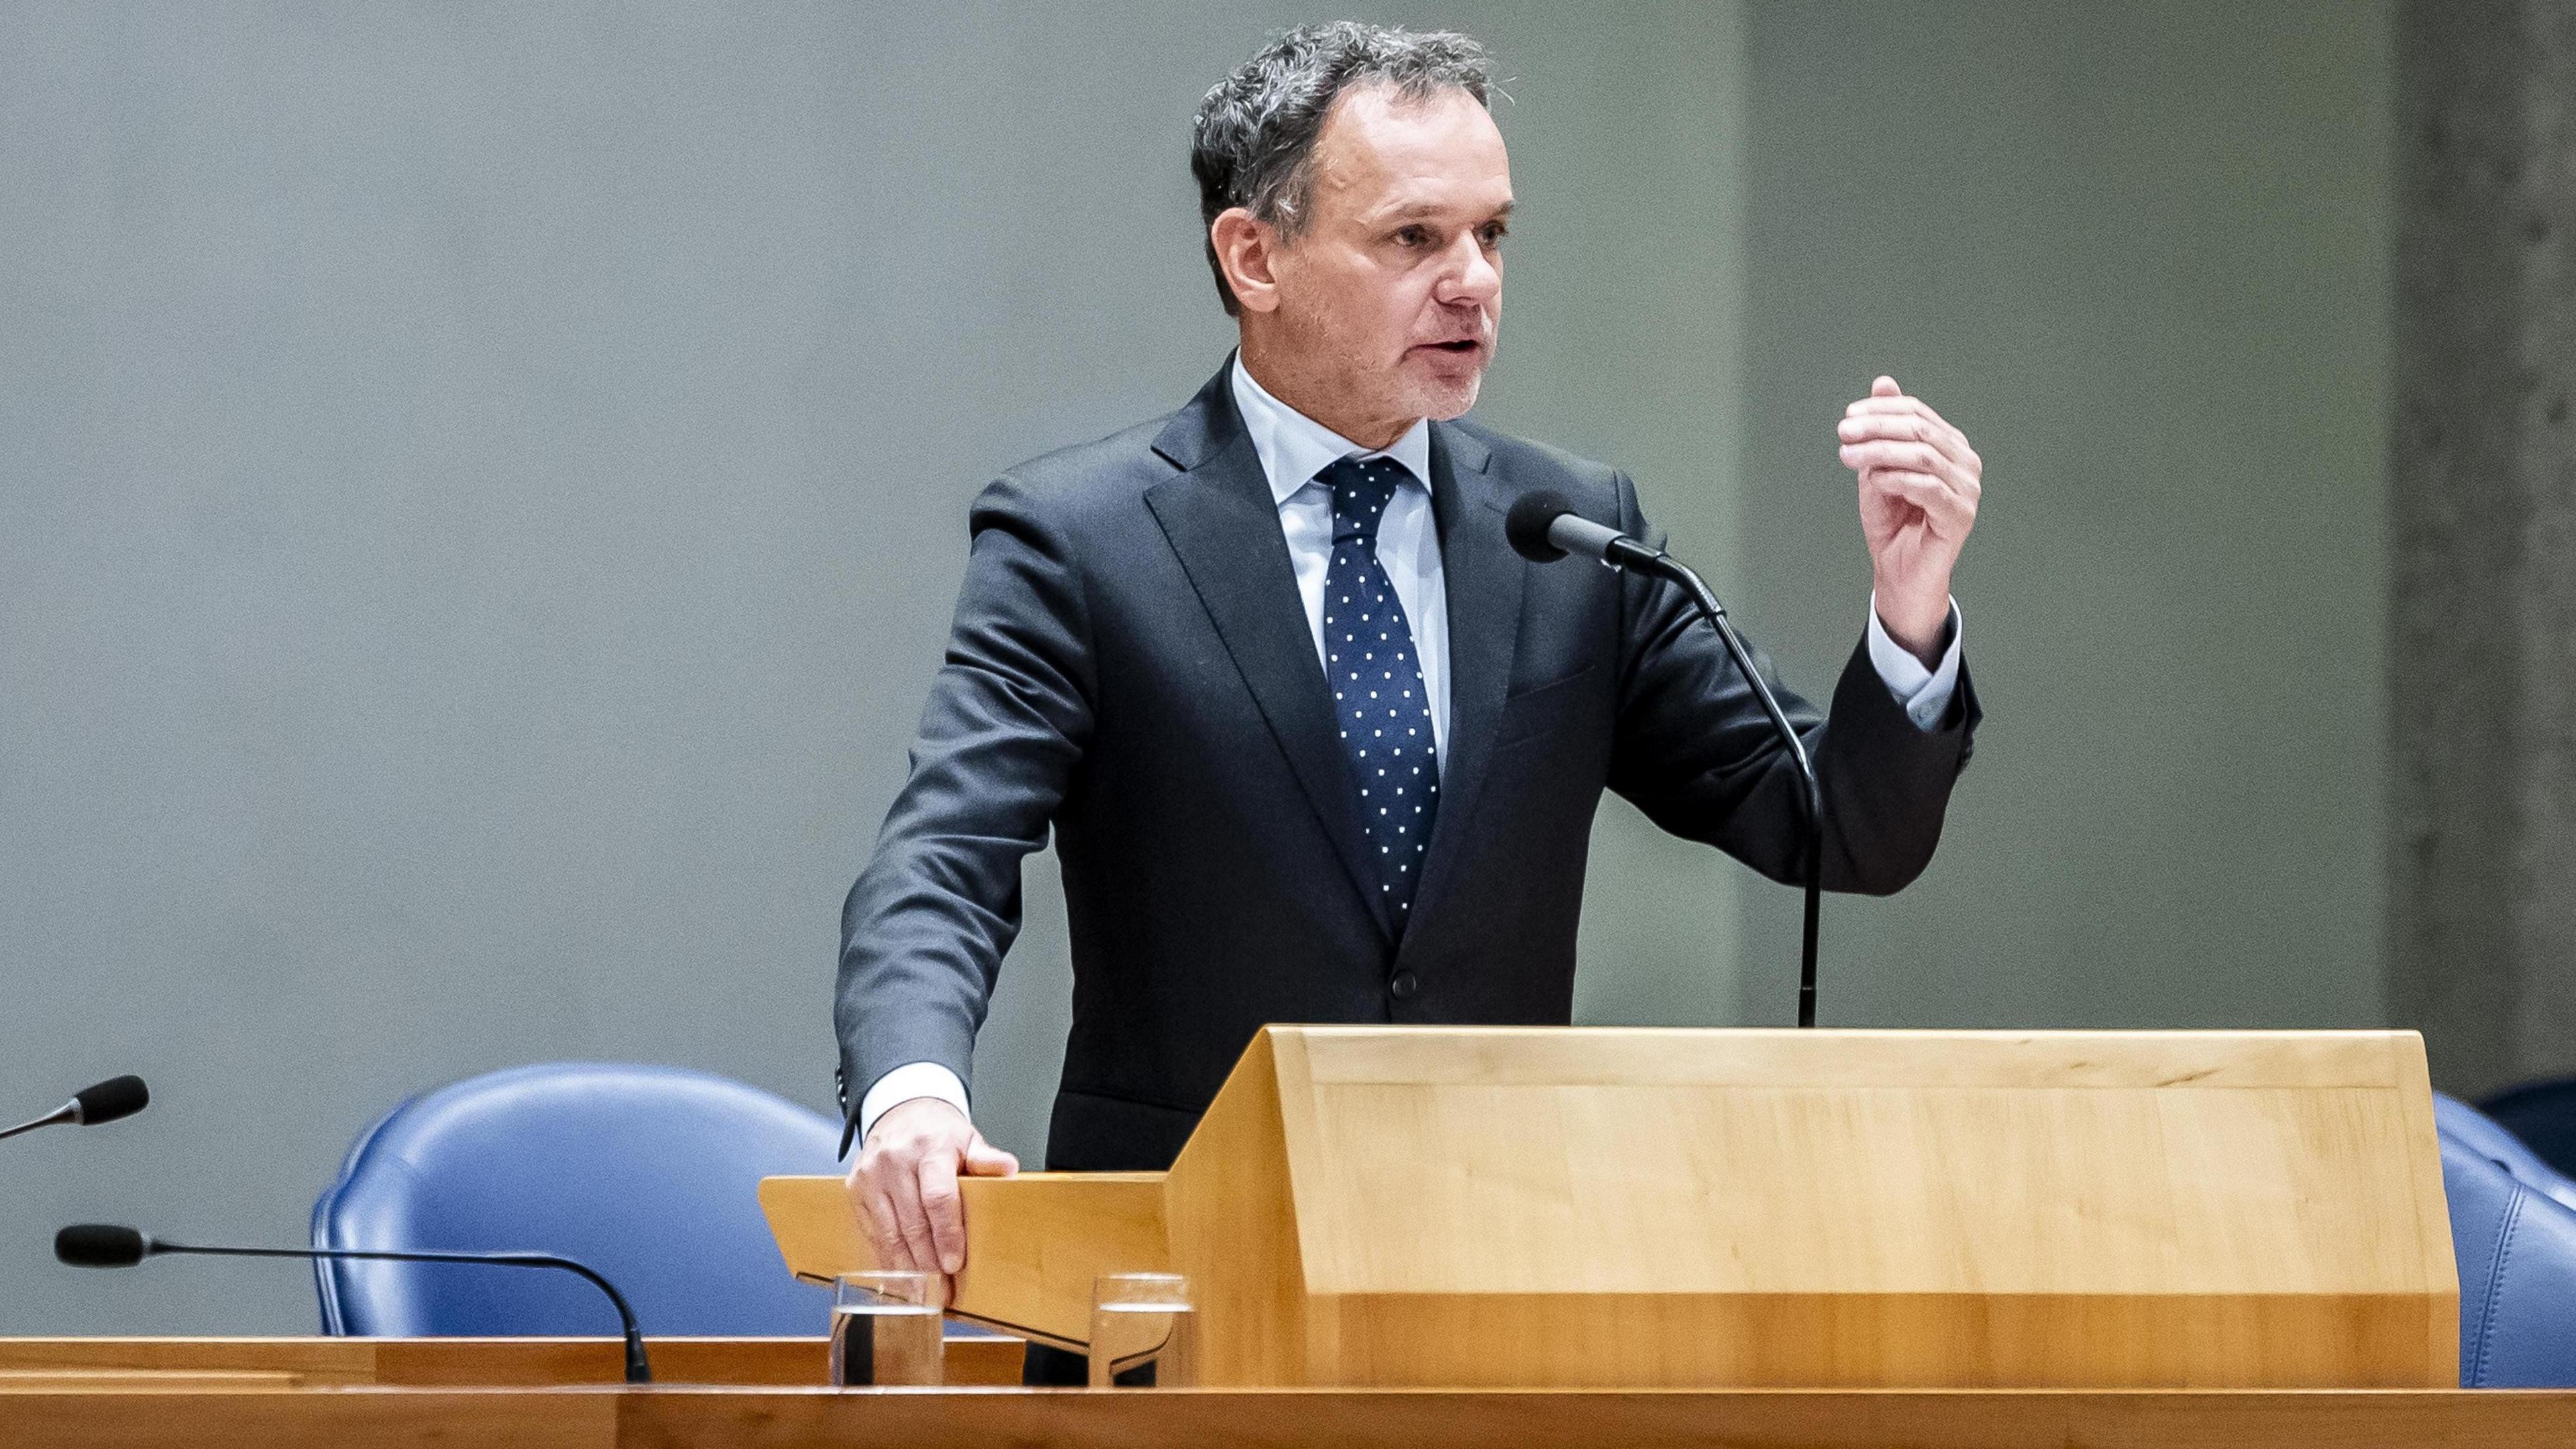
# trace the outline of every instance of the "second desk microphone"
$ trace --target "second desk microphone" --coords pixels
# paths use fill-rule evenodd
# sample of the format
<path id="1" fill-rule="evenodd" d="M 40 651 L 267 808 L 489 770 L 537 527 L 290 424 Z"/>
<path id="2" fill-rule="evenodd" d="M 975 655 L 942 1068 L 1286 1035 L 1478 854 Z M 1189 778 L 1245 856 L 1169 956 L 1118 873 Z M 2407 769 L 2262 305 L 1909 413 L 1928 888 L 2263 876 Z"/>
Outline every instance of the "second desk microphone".
<path id="1" fill-rule="evenodd" d="M 127 1225 L 72 1224 L 59 1230 L 54 1241 L 56 1258 L 67 1265 L 98 1268 L 131 1267 L 154 1255 L 175 1254 L 304 1259 L 332 1259 L 474 1264 L 567 1270 L 593 1283 L 609 1298 L 621 1321 L 625 1345 L 624 1381 L 638 1384 L 651 1382 L 649 1364 L 637 1321 L 624 1296 L 602 1275 L 572 1259 L 534 1252 L 462 1252 L 332 1249 L 291 1249 L 197 1246 L 156 1239 Z"/>

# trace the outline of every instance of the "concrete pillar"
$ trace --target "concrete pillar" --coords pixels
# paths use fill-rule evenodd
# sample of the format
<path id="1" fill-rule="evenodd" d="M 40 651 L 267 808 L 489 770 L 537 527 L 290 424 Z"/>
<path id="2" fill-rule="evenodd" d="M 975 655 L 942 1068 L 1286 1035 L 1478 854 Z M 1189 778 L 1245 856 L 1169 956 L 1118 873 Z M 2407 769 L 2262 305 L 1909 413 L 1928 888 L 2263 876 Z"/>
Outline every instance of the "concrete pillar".
<path id="1" fill-rule="evenodd" d="M 2395 1023 L 2426 1032 L 2437 1086 L 2471 1096 L 2533 1076 L 2576 1072 L 2576 417 L 2576 0 L 2404 0 L 2397 18 L 2399 190 L 2396 273 L 2396 413 L 2391 444 L 2393 817 L 2388 961 Z"/>

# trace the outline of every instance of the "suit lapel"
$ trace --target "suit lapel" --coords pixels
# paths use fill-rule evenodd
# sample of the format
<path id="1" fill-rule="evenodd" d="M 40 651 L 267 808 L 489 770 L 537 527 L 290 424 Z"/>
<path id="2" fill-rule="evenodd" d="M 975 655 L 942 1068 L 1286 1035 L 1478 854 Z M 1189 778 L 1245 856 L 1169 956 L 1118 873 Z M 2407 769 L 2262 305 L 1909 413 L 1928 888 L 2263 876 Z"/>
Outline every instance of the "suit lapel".
<path id="1" fill-rule="evenodd" d="M 1267 478 L 1231 402 L 1230 364 L 1165 429 L 1153 446 L 1184 472 L 1145 491 L 1145 498 L 1263 715 L 1359 896 L 1382 931 L 1390 930 L 1372 887 L 1353 779 L 1338 740 L 1334 712 Z"/>
<path id="2" fill-rule="evenodd" d="M 1447 602 L 1451 720 L 1446 761 L 1441 770 L 1443 796 L 1411 915 L 1417 926 L 1438 909 L 1471 829 L 1518 647 L 1525 562 L 1511 549 L 1503 531 L 1504 518 L 1487 472 L 1490 450 L 1463 430 L 1437 423 L 1432 429 L 1432 488 L 1435 519 L 1439 533 Z"/>

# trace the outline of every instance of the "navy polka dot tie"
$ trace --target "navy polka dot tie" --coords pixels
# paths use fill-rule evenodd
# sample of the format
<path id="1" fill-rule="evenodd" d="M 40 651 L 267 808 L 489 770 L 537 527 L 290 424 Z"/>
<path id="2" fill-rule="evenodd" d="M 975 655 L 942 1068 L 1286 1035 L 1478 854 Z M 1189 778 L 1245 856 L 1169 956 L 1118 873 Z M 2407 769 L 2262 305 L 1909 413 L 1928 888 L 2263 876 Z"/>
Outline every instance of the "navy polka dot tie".
<path id="1" fill-rule="evenodd" d="M 1387 917 L 1399 923 L 1406 918 L 1422 869 L 1438 804 L 1438 763 L 1429 702 L 1406 614 L 1376 554 L 1377 532 L 1386 506 L 1407 474 L 1401 465 L 1387 458 L 1345 459 L 1316 475 L 1332 492 L 1334 543 L 1326 578 L 1323 617 L 1326 664 L 1344 750 L 1354 770 L 1367 842 Z"/>

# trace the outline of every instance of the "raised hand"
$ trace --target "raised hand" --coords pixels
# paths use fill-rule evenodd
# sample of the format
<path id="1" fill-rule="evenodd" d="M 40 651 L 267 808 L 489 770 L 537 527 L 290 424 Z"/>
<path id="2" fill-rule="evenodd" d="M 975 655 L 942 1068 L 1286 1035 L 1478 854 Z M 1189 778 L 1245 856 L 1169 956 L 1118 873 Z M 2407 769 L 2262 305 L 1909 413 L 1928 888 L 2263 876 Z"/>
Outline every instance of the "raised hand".
<path id="1" fill-rule="evenodd" d="M 1952 572 L 1979 507 L 1982 461 L 1963 434 L 1922 401 L 1905 394 L 1891 376 L 1876 377 L 1869 396 L 1851 404 L 1837 427 L 1840 460 L 1858 474 L 1859 512 L 1872 562 L 1878 616 L 1891 638 L 1931 666 L 1945 645 Z"/>

